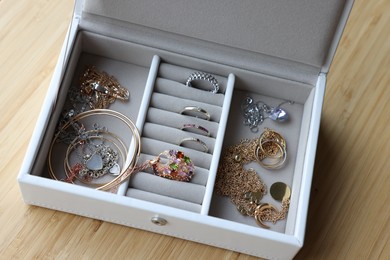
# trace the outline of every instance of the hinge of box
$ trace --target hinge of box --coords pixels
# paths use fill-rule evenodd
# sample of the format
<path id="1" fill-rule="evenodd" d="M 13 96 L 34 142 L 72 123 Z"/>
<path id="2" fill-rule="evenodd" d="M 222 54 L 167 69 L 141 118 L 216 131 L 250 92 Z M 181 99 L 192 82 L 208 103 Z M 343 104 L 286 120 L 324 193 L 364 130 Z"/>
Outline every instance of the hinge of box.
<path id="1" fill-rule="evenodd" d="M 73 15 L 74 17 L 72 18 L 76 18 L 78 20 L 81 18 L 83 3 L 85 1 L 81 0 L 75 0 L 74 5 Z"/>
<path id="2" fill-rule="evenodd" d="M 68 47 L 72 44 L 70 41 L 73 37 L 70 37 L 77 29 L 80 22 L 82 10 L 83 2 L 82 0 L 75 0 L 74 3 L 73 12 L 69 28 L 67 33 L 65 46 L 64 47 L 64 52 L 62 57 L 61 57 L 63 61 L 61 72 L 61 81 L 65 72 L 66 64 L 69 57 L 70 49 L 72 49 Z"/>

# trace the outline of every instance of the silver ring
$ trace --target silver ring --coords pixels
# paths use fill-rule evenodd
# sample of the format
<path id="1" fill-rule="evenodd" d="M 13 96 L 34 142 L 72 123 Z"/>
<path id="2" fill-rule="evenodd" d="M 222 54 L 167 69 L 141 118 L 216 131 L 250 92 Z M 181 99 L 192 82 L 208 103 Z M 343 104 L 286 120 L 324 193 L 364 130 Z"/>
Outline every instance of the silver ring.
<path id="1" fill-rule="evenodd" d="M 199 139 L 199 138 L 187 137 L 189 138 L 184 138 L 180 141 L 179 146 L 190 148 L 192 148 L 193 147 L 185 146 L 182 144 L 190 142 L 195 143 L 199 145 L 203 148 L 203 152 L 207 153 L 209 149 L 206 144 L 206 143 Z"/>
<path id="2" fill-rule="evenodd" d="M 180 114 L 187 115 L 195 117 L 204 119 L 205 120 L 210 120 L 211 116 L 206 110 L 196 106 L 186 106 L 180 113 Z"/>
<path id="3" fill-rule="evenodd" d="M 214 94 L 218 92 L 219 90 L 219 86 L 218 82 L 214 76 L 210 74 L 202 72 L 193 72 L 188 78 L 186 82 L 186 86 L 190 87 L 194 87 L 192 85 L 192 81 L 197 80 L 204 80 L 210 82 L 213 88 L 210 92 Z"/>
<path id="4" fill-rule="evenodd" d="M 183 125 L 181 129 L 181 130 L 190 132 L 200 134 L 207 136 L 210 136 L 210 134 L 209 130 L 202 126 L 194 124 L 188 123 Z"/>

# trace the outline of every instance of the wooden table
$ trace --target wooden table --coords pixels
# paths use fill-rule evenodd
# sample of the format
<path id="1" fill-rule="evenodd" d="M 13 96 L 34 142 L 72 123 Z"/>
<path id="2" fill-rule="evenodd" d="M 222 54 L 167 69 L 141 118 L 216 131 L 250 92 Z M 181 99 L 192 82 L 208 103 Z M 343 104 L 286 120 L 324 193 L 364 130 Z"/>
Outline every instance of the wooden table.
<path id="1" fill-rule="evenodd" d="M 308 220 L 305 244 L 296 259 L 324 258 L 331 259 L 390 259 L 390 198 L 389 194 L 390 178 L 390 0 L 376 0 L 372 1 L 356 0 L 354 7 L 330 72 L 323 112 Z M 50 81 L 71 16 L 73 1 L 45 0 L 30 1 L 0 0 L 0 196 L 0 259 L 60 258 L 119 259 L 123 258 L 252 259 L 252 257 L 225 250 L 100 221 L 23 204 L 16 178 Z"/>

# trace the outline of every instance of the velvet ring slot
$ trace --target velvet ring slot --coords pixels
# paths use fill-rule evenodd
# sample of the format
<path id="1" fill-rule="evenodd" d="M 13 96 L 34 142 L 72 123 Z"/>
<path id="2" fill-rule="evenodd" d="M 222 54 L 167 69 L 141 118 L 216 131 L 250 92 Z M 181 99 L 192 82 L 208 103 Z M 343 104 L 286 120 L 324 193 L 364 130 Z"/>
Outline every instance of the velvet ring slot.
<path id="1" fill-rule="evenodd" d="M 150 158 L 157 154 L 163 149 L 172 149 L 184 152 L 194 162 L 195 168 L 194 178 L 189 182 L 185 184 L 151 176 L 152 171 L 134 174 L 129 182 L 129 186 L 126 192 L 127 196 L 135 195 L 138 199 L 144 194 L 144 200 L 191 211 L 198 212 L 208 212 L 211 201 L 211 196 L 222 143 L 223 133 L 227 120 L 227 106 L 223 107 L 223 103 L 229 105 L 235 76 L 230 75 L 230 84 L 227 76 L 216 75 L 212 82 L 218 81 L 218 93 L 212 93 L 206 90 L 194 88 L 187 86 L 185 79 L 198 69 L 183 66 L 167 62 L 161 58 L 155 58 L 159 61 L 158 66 L 154 66 L 155 72 L 151 73 L 156 76 L 149 82 L 153 82 L 147 88 L 141 105 L 144 109 L 144 119 L 141 137 L 142 143 L 141 158 Z"/>

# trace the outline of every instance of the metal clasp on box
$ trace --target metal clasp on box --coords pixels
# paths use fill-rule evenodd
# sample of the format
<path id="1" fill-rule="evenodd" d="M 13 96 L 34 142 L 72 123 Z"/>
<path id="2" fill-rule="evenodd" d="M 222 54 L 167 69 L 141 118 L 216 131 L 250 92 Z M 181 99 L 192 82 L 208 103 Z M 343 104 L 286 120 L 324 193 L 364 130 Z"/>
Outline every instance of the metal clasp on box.
<path id="1" fill-rule="evenodd" d="M 156 216 L 152 218 L 151 217 L 151 222 L 154 224 L 161 226 L 165 226 L 168 222 L 166 219 Z"/>

